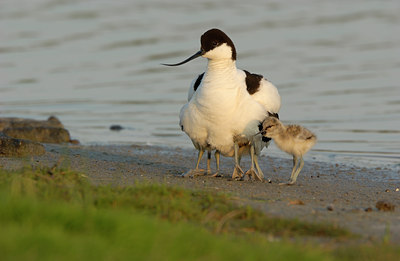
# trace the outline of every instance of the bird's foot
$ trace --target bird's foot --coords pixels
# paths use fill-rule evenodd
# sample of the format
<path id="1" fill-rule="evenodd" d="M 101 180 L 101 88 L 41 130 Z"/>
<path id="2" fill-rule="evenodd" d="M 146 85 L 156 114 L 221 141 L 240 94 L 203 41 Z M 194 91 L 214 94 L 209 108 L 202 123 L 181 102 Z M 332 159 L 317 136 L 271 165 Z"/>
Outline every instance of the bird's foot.
<path id="1" fill-rule="evenodd" d="M 250 168 L 245 174 L 245 176 L 249 179 L 247 180 L 263 181 L 263 179 L 257 172 L 254 168 Z"/>
<path id="2" fill-rule="evenodd" d="M 222 174 L 221 176 L 220 171 L 215 172 L 217 173 L 212 174 L 212 177 L 222 177 Z"/>
<path id="3" fill-rule="evenodd" d="M 295 184 L 295 181 L 289 180 L 288 182 L 284 183 L 279 183 L 279 185 L 288 185 L 289 186 Z"/>
<path id="4" fill-rule="evenodd" d="M 184 177 L 188 177 L 192 178 L 198 176 L 204 176 L 205 174 L 205 170 L 203 169 L 194 169 L 187 171 L 188 172 L 182 174 L 181 176 Z"/>
<path id="5" fill-rule="evenodd" d="M 244 172 L 243 171 L 239 165 L 236 165 L 233 172 L 232 176 L 232 180 L 236 180 L 238 181 L 243 180 L 243 176 Z"/>

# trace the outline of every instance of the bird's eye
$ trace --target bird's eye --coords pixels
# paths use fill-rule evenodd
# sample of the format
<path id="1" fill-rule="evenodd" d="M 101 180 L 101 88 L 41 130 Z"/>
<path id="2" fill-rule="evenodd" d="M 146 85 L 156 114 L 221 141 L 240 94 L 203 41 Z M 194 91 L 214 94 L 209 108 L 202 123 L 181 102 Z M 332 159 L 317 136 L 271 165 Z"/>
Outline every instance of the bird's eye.
<path id="1" fill-rule="evenodd" d="M 218 41 L 212 41 L 212 46 L 217 46 L 218 45 Z"/>

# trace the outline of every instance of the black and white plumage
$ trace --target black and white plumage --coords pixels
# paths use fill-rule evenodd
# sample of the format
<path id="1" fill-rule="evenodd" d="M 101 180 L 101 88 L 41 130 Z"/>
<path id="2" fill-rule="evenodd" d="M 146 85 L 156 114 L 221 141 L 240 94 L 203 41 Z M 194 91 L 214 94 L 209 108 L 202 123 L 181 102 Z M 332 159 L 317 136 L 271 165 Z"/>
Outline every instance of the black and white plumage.
<path id="1" fill-rule="evenodd" d="M 261 135 L 255 135 L 259 130 L 259 123 L 269 115 L 277 114 L 280 108 L 281 102 L 280 96 L 276 87 L 260 75 L 250 73 L 236 68 L 236 50 L 232 41 L 225 33 L 218 29 L 210 29 L 201 36 L 201 50 L 181 63 L 166 65 L 174 66 L 183 64 L 200 56 L 208 58 L 208 64 L 205 73 L 193 80 L 191 89 L 189 91 L 188 103 L 183 106 L 180 113 L 180 124 L 184 132 L 188 135 L 199 152 L 199 157 L 202 150 L 215 150 L 222 155 L 235 158 L 235 167 L 232 175 L 233 179 L 241 179 L 244 174 L 239 164 L 241 156 L 248 153 L 252 158 L 252 165 L 247 174 L 261 180 L 263 176 L 257 160 L 258 156 L 267 143 L 263 141 Z M 253 167 L 255 163 L 257 170 Z"/>

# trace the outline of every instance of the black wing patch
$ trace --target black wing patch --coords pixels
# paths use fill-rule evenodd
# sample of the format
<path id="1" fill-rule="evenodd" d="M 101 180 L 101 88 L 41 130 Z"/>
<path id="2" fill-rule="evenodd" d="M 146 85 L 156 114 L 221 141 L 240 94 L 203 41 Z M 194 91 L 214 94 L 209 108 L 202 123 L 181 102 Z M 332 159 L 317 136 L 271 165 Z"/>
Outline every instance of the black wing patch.
<path id="1" fill-rule="evenodd" d="M 245 78 L 248 93 L 251 95 L 252 95 L 258 91 L 260 87 L 260 83 L 263 78 L 263 75 L 253 74 L 245 70 L 244 71 L 246 74 L 246 80 Z"/>
<path id="2" fill-rule="evenodd" d="M 200 84 L 204 75 L 204 73 L 203 73 L 199 75 L 195 82 L 194 87 L 194 91 L 196 91 Z"/>

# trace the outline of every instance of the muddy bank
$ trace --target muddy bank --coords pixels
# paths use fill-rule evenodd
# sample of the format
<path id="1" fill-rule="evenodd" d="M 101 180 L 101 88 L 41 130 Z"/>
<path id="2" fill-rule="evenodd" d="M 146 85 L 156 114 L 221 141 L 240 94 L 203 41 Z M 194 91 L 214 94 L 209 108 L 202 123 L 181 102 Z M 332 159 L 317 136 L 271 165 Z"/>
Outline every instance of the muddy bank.
<path id="1" fill-rule="evenodd" d="M 180 186 L 190 189 L 198 189 L 229 193 L 233 196 L 236 202 L 240 204 L 249 204 L 271 215 L 282 217 L 296 218 L 313 222 L 328 222 L 348 229 L 362 236 L 363 240 L 382 240 L 385 236 L 389 236 L 392 242 L 400 243 L 400 191 L 395 191 L 400 188 L 400 174 L 393 169 L 370 168 L 357 168 L 339 164 L 331 164 L 313 161 L 306 158 L 306 164 L 295 185 L 291 186 L 279 186 L 278 183 L 285 181 L 289 178 L 292 162 L 290 158 L 276 158 L 265 156 L 260 159 L 260 163 L 265 175 L 272 179 L 272 183 L 264 183 L 248 181 L 233 181 L 229 179 L 233 168 L 233 161 L 229 158 L 222 158 L 221 162 L 223 177 L 219 178 L 206 177 L 188 178 L 180 177 L 181 173 L 185 172 L 193 166 L 197 155 L 195 150 L 177 149 L 158 147 L 136 146 L 100 146 L 54 145 L 46 144 L 46 154 L 29 158 L 0 158 L 0 164 L 2 168 L 11 169 L 19 168 L 24 165 L 47 165 L 51 166 L 60 162 L 60 167 L 68 168 L 85 172 L 95 184 L 109 184 L 122 186 L 139 181 L 154 182 Z M 377 205 L 379 201 L 389 204 L 393 209 L 389 207 L 388 211 L 378 210 Z M 249 167 L 249 161 L 246 157 L 242 162 L 245 169 Z M 205 158 L 201 165 L 205 166 Z"/>

